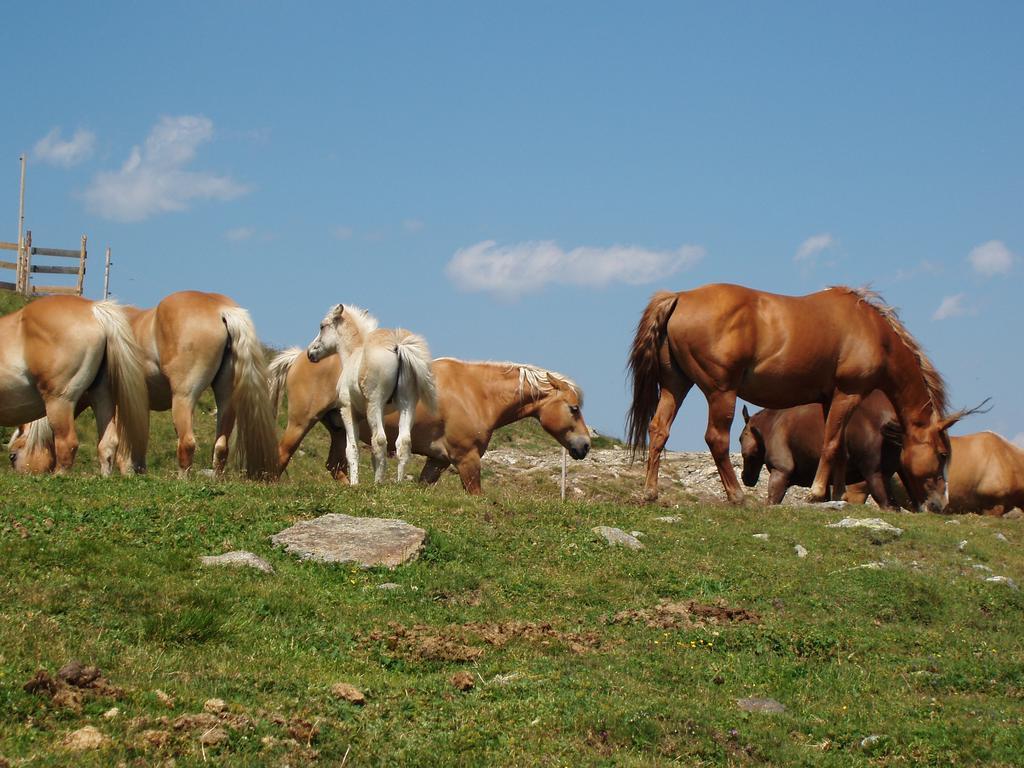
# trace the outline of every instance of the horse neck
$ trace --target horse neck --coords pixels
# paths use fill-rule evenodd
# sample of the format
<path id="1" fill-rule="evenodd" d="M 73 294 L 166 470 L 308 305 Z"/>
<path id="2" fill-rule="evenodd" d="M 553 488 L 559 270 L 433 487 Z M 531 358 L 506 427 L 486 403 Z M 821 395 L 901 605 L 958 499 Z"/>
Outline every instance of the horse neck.
<path id="1" fill-rule="evenodd" d="M 529 385 L 520 382 L 519 367 L 514 367 L 509 371 L 502 371 L 500 375 L 491 378 L 487 386 L 487 402 L 491 411 L 495 429 L 531 416 L 537 415 L 547 395 L 538 395 L 532 391 Z"/>
<path id="2" fill-rule="evenodd" d="M 935 409 L 917 358 L 899 338 L 891 347 L 892 351 L 886 358 L 886 377 L 890 386 L 883 390 L 890 400 L 905 431 L 912 427 L 924 427 L 939 415 L 935 413 Z"/>
<path id="3" fill-rule="evenodd" d="M 338 330 L 338 354 L 343 364 L 351 357 L 355 350 L 365 345 L 366 339 L 362 328 L 353 323 L 343 324 Z"/>

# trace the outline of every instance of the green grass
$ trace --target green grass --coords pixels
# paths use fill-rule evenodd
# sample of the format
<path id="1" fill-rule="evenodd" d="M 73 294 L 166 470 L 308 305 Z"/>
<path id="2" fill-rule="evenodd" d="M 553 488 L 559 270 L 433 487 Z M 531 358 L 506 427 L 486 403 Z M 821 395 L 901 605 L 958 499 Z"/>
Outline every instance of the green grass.
<path id="1" fill-rule="evenodd" d="M 89 415 L 78 421 L 83 443 L 73 474 L 28 479 L 0 470 L 0 758 L 14 765 L 272 765 L 370 765 L 991 765 L 1019 765 L 1024 751 L 1024 595 L 1004 585 L 985 582 L 977 563 L 1024 584 L 1020 521 L 926 515 L 881 515 L 905 529 L 903 537 L 880 547 L 859 532 L 826 529 L 840 513 L 811 509 L 683 505 L 671 510 L 626 504 L 635 487 L 603 481 L 600 496 L 622 501 L 558 503 L 556 486 L 541 476 L 517 483 L 508 473 L 486 478 L 484 496 L 468 498 L 450 473 L 434 489 L 408 484 L 344 488 L 326 479 L 326 434 L 315 429 L 283 482 L 272 485 L 175 477 L 173 432 L 166 414 L 154 415 L 149 476 L 103 479 L 95 476 L 95 436 Z M 270 546 L 269 536 L 293 522 L 332 512 L 402 518 L 429 531 L 426 548 L 417 561 L 392 571 L 304 563 Z M 41 668 L 53 673 L 72 658 L 99 666 L 121 697 L 85 695 L 76 708 L 22 687 Z M 757 613 L 758 622 L 685 623 L 660 629 L 614 616 L 624 611 L 649 610 L 663 600 L 728 605 Z M 174 722 L 214 697 L 224 699 L 235 722 L 220 746 L 199 743 L 210 724 L 176 729 Z M 199 556 L 246 548 L 271 561 L 276 573 L 201 568 Z M 590 532 L 598 524 L 643 531 L 644 551 L 609 549 Z M 71 755 L 60 744 L 67 734 L 88 724 L 110 737 L 102 750 Z M 551 452 L 554 444 L 529 423 L 496 437 L 496 444 Z M 208 466 L 213 417 L 208 397 L 197 411 L 201 466 Z M 781 715 L 741 713 L 736 698 L 770 696 L 787 706 Z M 354 683 L 369 697 L 363 708 L 336 699 L 329 690 L 336 682 Z M 486 636 L 517 622 L 532 623 L 503 645 L 488 644 Z M 460 670 L 473 674 L 476 688 L 461 693 L 449 681 Z M 667 513 L 683 518 L 676 525 L 654 521 Z M 793 555 L 796 542 L 810 550 L 805 560 Z M 383 581 L 401 584 L 399 590 L 376 590 Z M 879 570 L 856 567 L 883 560 Z"/>

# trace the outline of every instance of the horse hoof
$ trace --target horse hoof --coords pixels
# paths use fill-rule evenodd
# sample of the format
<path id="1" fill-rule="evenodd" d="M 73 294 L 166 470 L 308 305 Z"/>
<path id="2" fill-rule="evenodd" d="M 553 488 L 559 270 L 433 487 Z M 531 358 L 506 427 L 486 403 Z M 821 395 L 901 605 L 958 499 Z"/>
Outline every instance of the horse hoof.
<path id="1" fill-rule="evenodd" d="M 657 489 L 645 489 L 641 497 L 642 502 L 646 504 L 650 504 L 657 501 L 659 495 Z"/>

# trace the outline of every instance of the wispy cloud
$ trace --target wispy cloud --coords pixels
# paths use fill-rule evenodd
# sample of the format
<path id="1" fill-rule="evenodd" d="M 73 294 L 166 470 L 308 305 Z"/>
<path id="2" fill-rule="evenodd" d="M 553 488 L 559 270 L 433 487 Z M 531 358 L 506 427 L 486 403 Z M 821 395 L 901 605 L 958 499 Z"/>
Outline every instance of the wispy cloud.
<path id="1" fill-rule="evenodd" d="M 331 228 L 331 234 L 335 239 L 342 240 L 347 240 L 351 238 L 354 233 L 352 228 L 347 226 L 335 226 Z"/>
<path id="2" fill-rule="evenodd" d="M 228 240 L 234 242 L 239 242 L 251 239 L 255 234 L 255 230 L 249 227 L 236 227 L 226 231 L 224 236 Z"/>
<path id="3" fill-rule="evenodd" d="M 899 268 L 894 275 L 893 280 L 899 282 L 926 275 L 937 275 L 943 273 L 943 266 L 939 263 L 933 262 L 926 259 L 921 259 L 916 266 L 908 268 Z"/>
<path id="4" fill-rule="evenodd" d="M 1015 259 L 1014 255 L 1001 240 L 991 240 L 975 247 L 970 252 L 968 256 L 969 261 L 976 272 L 986 277 L 991 277 L 1001 274 L 1006 274 L 1012 269 Z"/>
<path id="5" fill-rule="evenodd" d="M 965 294 L 960 293 L 943 298 L 939 306 L 932 315 L 932 320 L 943 320 L 968 314 L 969 310 L 965 302 Z"/>
<path id="6" fill-rule="evenodd" d="M 67 168 L 79 164 L 91 155 L 95 146 L 96 138 L 94 133 L 84 129 L 77 129 L 70 140 L 64 141 L 61 137 L 61 129 L 55 127 L 35 144 L 32 151 L 32 157 L 40 161 L 48 164 Z"/>
<path id="7" fill-rule="evenodd" d="M 423 230 L 425 226 L 425 222 L 421 219 L 411 218 L 412 219 L 407 219 L 402 222 L 402 226 L 404 230 L 411 233 L 415 233 Z"/>
<path id="8" fill-rule="evenodd" d="M 485 291 L 510 299 L 539 290 L 550 283 L 598 287 L 616 282 L 637 285 L 653 282 L 693 266 L 705 255 L 705 249 L 697 245 L 684 245 L 673 251 L 656 251 L 630 245 L 618 245 L 607 247 L 580 247 L 565 251 L 552 241 L 532 241 L 500 246 L 494 241 L 483 241 L 456 252 L 445 268 L 447 275 L 458 288 L 468 291 Z"/>
<path id="9" fill-rule="evenodd" d="M 835 246 L 837 241 L 830 233 L 823 233 L 809 237 L 802 242 L 795 254 L 793 260 L 797 262 L 812 260 L 819 254 L 824 251 Z"/>
<path id="10" fill-rule="evenodd" d="M 202 171 L 187 170 L 186 166 L 194 159 L 199 146 L 213 138 L 213 123 L 206 116 L 187 116 L 163 117 L 150 132 L 142 146 L 133 147 L 128 158 L 119 170 L 102 172 L 96 175 L 84 194 L 87 207 L 93 212 L 105 218 L 123 221 L 139 221 L 158 213 L 184 210 L 194 200 L 230 200 L 249 192 L 247 187 L 229 177 Z"/>

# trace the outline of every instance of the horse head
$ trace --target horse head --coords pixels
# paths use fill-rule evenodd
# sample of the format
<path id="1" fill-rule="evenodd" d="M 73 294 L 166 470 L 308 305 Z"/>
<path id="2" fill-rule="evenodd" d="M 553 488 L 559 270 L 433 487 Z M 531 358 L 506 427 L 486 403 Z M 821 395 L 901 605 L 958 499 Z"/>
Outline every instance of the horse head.
<path id="1" fill-rule="evenodd" d="M 338 351 L 339 339 L 337 325 L 342 319 L 344 312 L 344 307 L 341 303 L 332 307 L 321 321 L 318 334 L 314 340 L 308 346 L 306 352 L 308 359 L 315 364 L 322 359 Z"/>
<path id="2" fill-rule="evenodd" d="M 576 386 L 556 375 L 548 375 L 551 389 L 539 403 L 536 416 L 543 428 L 563 446 L 575 460 L 581 460 L 587 455 L 591 447 L 590 431 L 584 420 L 582 412 L 582 394 Z"/>
<path id="3" fill-rule="evenodd" d="M 748 487 L 755 487 L 766 458 L 766 452 L 764 439 L 761 429 L 757 426 L 758 413 L 752 419 L 745 404 L 742 409 L 744 426 L 739 438 L 743 460 L 742 481 Z"/>
<path id="4" fill-rule="evenodd" d="M 22 424 L 17 427 L 8 444 L 9 460 L 12 467 L 16 472 L 24 474 L 43 474 L 53 471 L 56 463 L 56 457 L 51 445 L 39 444 L 29 448 L 29 424 Z"/>

